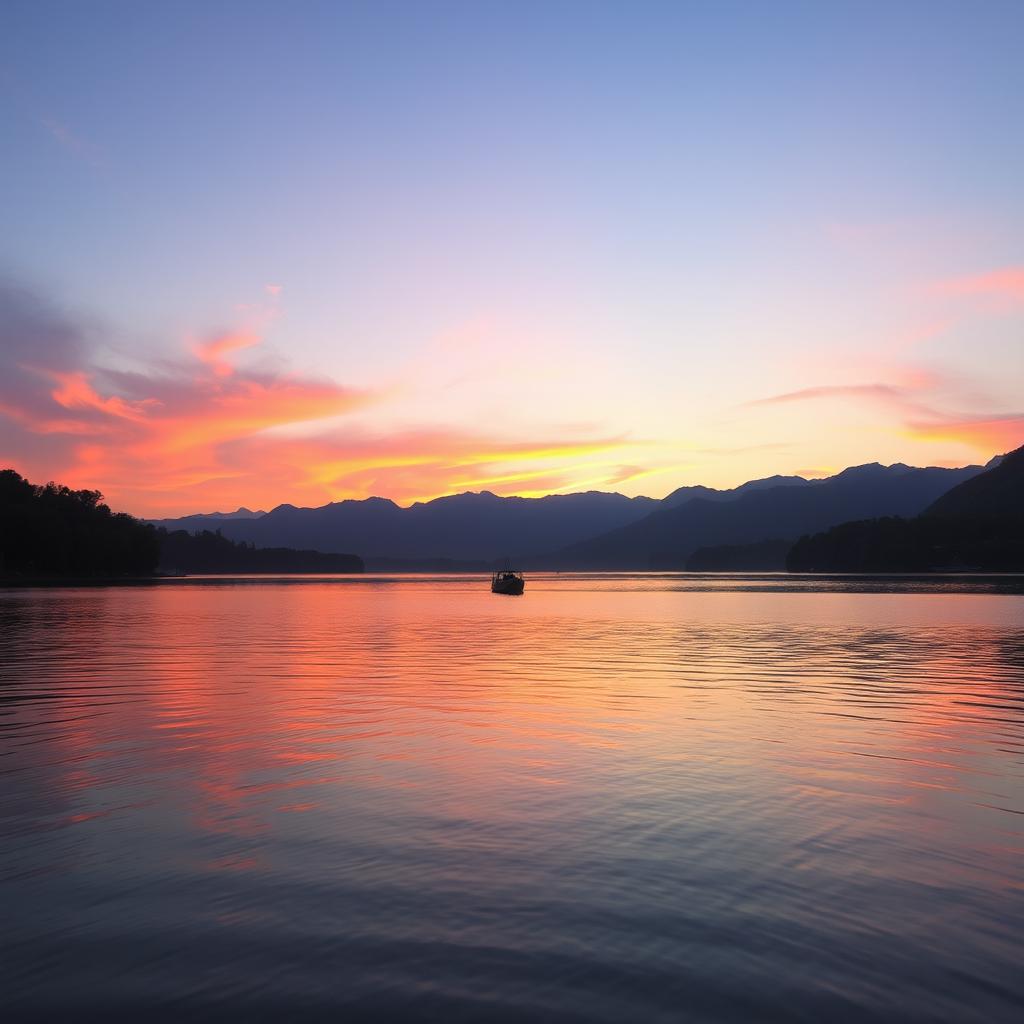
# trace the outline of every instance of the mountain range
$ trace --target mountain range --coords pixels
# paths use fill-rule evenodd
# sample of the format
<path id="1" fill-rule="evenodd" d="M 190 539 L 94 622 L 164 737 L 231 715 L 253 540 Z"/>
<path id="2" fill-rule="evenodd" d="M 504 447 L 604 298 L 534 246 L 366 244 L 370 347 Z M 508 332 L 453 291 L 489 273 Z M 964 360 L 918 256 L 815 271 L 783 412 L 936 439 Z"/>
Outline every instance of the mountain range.
<path id="1" fill-rule="evenodd" d="M 491 564 L 510 556 L 526 569 L 682 569 L 697 550 L 733 545 L 764 551 L 761 542 L 770 540 L 777 546 L 850 520 L 889 516 L 914 517 L 953 488 L 981 474 L 986 467 L 923 468 L 875 463 L 847 469 L 829 478 L 810 480 L 797 476 L 773 476 L 724 490 L 698 486 L 685 486 L 660 499 L 594 491 L 537 498 L 501 497 L 486 491 L 451 495 L 403 508 L 388 499 L 376 497 L 330 503 L 314 509 L 282 504 L 266 513 L 239 511 L 150 521 L 169 530 L 220 530 L 223 536 L 263 547 L 313 548 L 325 552 L 359 552 L 370 568 L 426 568 L 436 563 Z"/>
<path id="2" fill-rule="evenodd" d="M 616 493 L 590 492 L 534 498 L 501 497 L 488 491 L 447 496 L 403 508 L 387 499 L 377 497 L 336 502 L 316 508 L 298 508 L 287 503 L 255 519 L 194 516 L 153 522 L 168 529 L 219 530 L 227 537 L 269 547 L 313 548 L 324 552 L 347 551 L 361 552 L 369 565 L 386 560 L 390 565 L 429 560 L 484 562 L 565 545 L 585 536 L 604 532 L 641 518 L 660 505 L 657 500 L 643 497 L 631 498 Z"/>
<path id="3" fill-rule="evenodd" d="M 850 468 L 830 478 L 763 488 L 739 488 L 725 499 L 696 496 L 674 507 L 660 507 L 642 520 L 554 551 L 545 557 L 546 564 L 558 569 L 686 569 L 689 557 L 701 548 L 724 545 L 744 545 L 775 538 L 793 540 L 851 519 L 916 515 L 947 491 L 983 471 L 983 467 L 971 466 L 960 469 L 915 468 L 900 464 L 885 466 L 876 463 Z"/>
<path id="4" fill-rule="evenodd" d="M 845 522 L 818 533 L 802 536 L 786 555 L 785 566 L 792 571 L 841 572 L 918 572 L 953 570 L 1018 571 L 1024 569 L 1024 447 L 990 463 L 990 468 L 949 490 L 914 518 L 890 516 Z"/>

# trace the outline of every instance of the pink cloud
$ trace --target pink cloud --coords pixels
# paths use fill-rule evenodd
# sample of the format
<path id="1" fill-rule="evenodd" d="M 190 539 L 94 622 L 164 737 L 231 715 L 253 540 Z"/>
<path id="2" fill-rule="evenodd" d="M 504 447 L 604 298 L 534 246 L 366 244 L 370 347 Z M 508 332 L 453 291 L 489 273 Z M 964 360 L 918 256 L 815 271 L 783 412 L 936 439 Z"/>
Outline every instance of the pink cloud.
<path id="1" fill-rule="evenodd" d="M 847 398 L 872 399 L 885 401 L 902 400 L 906 393 L 904 389 L 881 383 L 854 385 L 829 385 L 806 388 L 753 400 L 745 404 L 752 406 L 780 404 L 827 398 Z"/>
<path id="2" fill-rule="evenodd" d="M 253 332 L 240 331 L 220 334 L 196 346 L 195 351 L 199 359 L 211 366 L 217 376 L 227 376 L 234 372 L 234 367 L 226 357 L 230 354 L 259 344 L 262 339 Z"/>
<path id="3" fill-rule="evenodd" d="M 973 393 L 968 387 L 952 378 L 930 370 L 903 367 L 899 375 L 904 383 L 900 386 L 881 383 L 853 385 L 827 385 L 802 389 L 748 402 L 747 406 L 767 406 L 825 399 L 845 399 L 868 402 L 881 409 L 893 419 L 899 432 L 919 440 L 950 441 L 966 445 L 989 456 L 1018 447 L 1024 440 L 1024 414 L 1010 411 L 987 411 L 980 413 L 942 407 L 950 400 L 961 406 L 985 404 L 985 396 Z"/>
<path id="4" fill-rule="evenodd" d="M 935 285 L 934 289 L 937 293 L 950 296 L 990 296 L 1024 302 L 1024 267 L 1007 267 L 985 273 L 946 280 Z"/>

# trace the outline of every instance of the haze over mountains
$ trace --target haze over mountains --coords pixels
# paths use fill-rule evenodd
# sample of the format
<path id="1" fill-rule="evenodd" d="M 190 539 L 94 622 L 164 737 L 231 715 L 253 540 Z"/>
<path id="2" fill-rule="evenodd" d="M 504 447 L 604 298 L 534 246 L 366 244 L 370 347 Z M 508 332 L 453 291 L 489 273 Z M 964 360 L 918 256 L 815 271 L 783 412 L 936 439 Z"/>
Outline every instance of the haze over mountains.
<path id="1" fill-rule="evenodd" d="M 200 515 L 153 521 L 170 529 L 219 529 L 224 536 L 266 547 L 312 548 L 326 552 L 358 552 L 370 568 L 445 560 L 491 564 L 509 555 L 525 568 L 592 569 L 681 569 L 698 549 L 727 545 L 756 545 L 767 540 L 792 540 L 850 520 L 892 516 L 914 517 L 951 489 L 984 471 L 982 466 L 953 469 L 871 464 L 852 468 L 822 480 L 775 476 L 726 490 L 694 486 L 680 488 L 661 500 L 595 491 L 538 498 L 502 497 L 486 492 L 451 495 L 403 508 L 381 497 L 331 503 L 317 508 L 299 508 L 285 503 L 262 515 L 242 508 L 237 513 Z"/>

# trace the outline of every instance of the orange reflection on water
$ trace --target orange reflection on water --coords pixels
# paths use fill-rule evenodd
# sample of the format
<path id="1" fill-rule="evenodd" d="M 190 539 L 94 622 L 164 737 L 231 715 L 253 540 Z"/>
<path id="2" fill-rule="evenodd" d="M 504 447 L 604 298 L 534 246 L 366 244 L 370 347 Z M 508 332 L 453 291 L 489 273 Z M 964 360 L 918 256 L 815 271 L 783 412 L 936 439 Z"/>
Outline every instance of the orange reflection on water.
<path id="1" fill-rule="evenodd" d="M 128 979 L 174 998 L 217 984 L 261 999 L 269 976 L 294 991 L 402 993 L 414 1002 L 431 986 L 534 1007 L 533 992 L 556 992 L 541 1013 L 600 991 L 602 1001 L 628 990 L 638 1020 L 676 1012 L 697 985 L 712 1002 L 739 987 L 770 1008 L 781 990 L 806 992 L 806 1008 L 837 992 L 836 1012 L 883 1020 L 894 991 L 931 1019 L 957 1020 L 968 1000 L 992 1020 L 1020 1002 L 1019 933 L 1011 901 L 1024 890 L 1024 600 L 1015 594 L 826 592 L 818 582 L 658 576 L 532 577 L 522 600 L 490 595 L 485 578 L 200 582 L 0 595 L 0 663 L 8 670 L 0 879 L 10 882 L 5 906 L 33 945 L 17 977 L 32 978 L 33 964 L 57 964 L 98 1005 Z"/>
<path id="2" fill-rule="evenodd" d="M 294 817 L 322 816 L 322 829 L 340 828 L 347 815 L 378 813 L 384 822 L 418 814 L 499 831 L 523 820 L 557 820 L 574 801 L 602 806 L 620 789 L 662 801 L 670 813 L 691 813 L 689 801 L 728 799 L 754 813 L 794 813 L 816 834 L 847 828 L 851 819 L 911 815 L 920 834 L 952 841 L 963 828 L 990 828 L 1021 807 L 1019 776 L 1007 777 L 1006 730 L 1019 728 L 1020 639 L 1007 625 L 1006 598 L 956 594 L 900 595 L 685 592 L 651 584 L 564 578 L 535 581 L 522 601 L 493 597 L 475 579 L 433 584 L 413 580 L 169 585 L 131 591 L 129 629 L 119 592 L 82 592 L 76 599 L 89 630 L 93 678 L 107 686 L 105 711 L 95 714 L 101 690 L 84 684 L 63 699 L 69 720 L 53 736 L 63 750 L 57 783 L 70 801 L 90 803 L 110 788 L 141 789 L 184 829 L 228 843 L 210 865 L 256 857 Z M 985 845 L 992 858 L 1018 850 L 1015 840 Z M 117 744 L 131 743 L 132 771 L 118 766 Z M 75 822 L 108 812 L 94 808 L 75 813 Z M 62 642 L 77 651 L 71 621 Z"/>

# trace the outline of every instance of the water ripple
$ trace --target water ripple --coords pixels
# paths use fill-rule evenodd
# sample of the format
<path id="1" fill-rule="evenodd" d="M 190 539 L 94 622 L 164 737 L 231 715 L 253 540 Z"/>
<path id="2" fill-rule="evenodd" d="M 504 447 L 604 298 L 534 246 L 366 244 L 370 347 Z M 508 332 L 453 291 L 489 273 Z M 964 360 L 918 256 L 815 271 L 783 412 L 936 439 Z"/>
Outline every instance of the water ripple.
<path id="1" fill-rule="evenodd" d="M 1024 603 L 1019 578 L 893 579 L 594 574 L 532 577 L 524 599 L 495 598 L 476 577 L 176 581 L 143 587 L 0 591 L 0 881 L 6 927 L 0 937 L 6 1008 L 17 1019 L 69 1016 L 278 1019 L 644 1021 L 856 1020 L 1015 1021 L 1024 991 L 1018 956 L 1024 930 Z"/>

